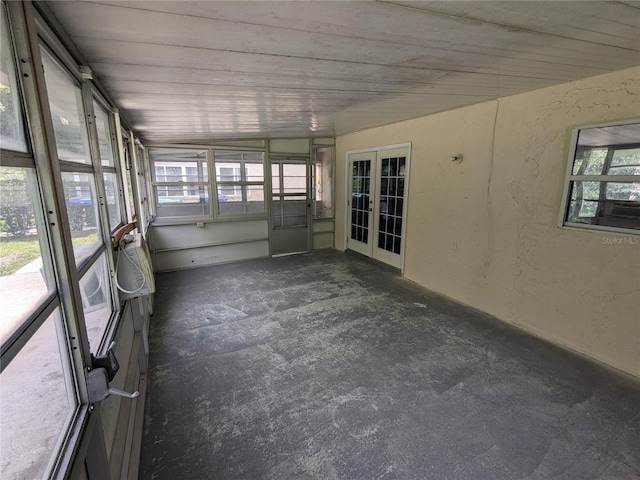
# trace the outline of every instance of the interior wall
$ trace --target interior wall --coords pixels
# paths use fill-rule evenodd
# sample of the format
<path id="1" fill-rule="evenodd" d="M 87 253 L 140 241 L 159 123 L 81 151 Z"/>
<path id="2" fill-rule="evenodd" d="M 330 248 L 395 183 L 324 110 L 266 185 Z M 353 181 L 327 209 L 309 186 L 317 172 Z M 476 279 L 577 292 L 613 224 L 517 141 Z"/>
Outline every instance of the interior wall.
<path id="1" fill-rule="evenodd" d="M 269 255 L 268 233 L 268 219 L 248 219 L 236 221 L 204 223 L 202 227 L 198 227 L 196 223 L 169 225 L 153 225 L 154 263 L 157 272 L 169 271 L 248 259 L 265 257 Z"/>
<path id="2" fill-rule="evenodd" d="M 558 218 L 573 127 L 640 117 L 640 67 L 604 75 L 338 137 L 336 157 L 336 247 L 344 250 L 345 228 L 345 155 L 347 151 L 406 142 L 412 142 L 404 276 L 415 282 L 543 337 L 640 377 L 640 236 L 558 227 Z M 458 164 L 449 158 L 461 152 L 464 160 Z"/>

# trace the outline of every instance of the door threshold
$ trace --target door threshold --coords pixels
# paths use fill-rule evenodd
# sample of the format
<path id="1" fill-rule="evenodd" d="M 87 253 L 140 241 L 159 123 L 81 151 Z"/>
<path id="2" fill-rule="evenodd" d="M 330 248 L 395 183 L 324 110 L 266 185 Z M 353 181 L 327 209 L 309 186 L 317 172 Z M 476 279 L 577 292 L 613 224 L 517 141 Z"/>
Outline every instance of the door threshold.
<path id="1" fill-rule="evenodd" d="M 345 253 L 361 260 L 365 262 L 379 267 L 392 273 L 399 274 L 397 275 L 402 276 L 402 269 L 392 266 L 381 261 L 367 256 L 363 254 L 350 249 L 346 249 Z"/>
<path id="2" fill-rule="evenodd" d="M 311 252 L 309 251 L 311 250 L 304 250 L 300 251 L 289 252 L 279 253 L 275 253 L 270 256 L 273 258 L 282 257 L 296 255 L 302 254 Z"/>

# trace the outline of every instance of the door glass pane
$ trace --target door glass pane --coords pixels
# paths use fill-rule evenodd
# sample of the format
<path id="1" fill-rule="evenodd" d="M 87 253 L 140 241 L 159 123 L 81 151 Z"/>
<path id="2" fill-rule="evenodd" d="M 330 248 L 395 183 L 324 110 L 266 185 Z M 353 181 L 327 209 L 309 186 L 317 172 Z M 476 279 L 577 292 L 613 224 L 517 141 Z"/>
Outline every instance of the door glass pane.
<path id="1" fill-rule="evenodd" d="M 87 164 L 91 164 L 91 160 L 83 107 L 81 90 L 74 82 L 71 77 L 45 49 L 41 49 L 47 89 L 51 112 L 58 155 L 59 159 Z"/>
<path id="2" fill-rule="evenodd" d="M 98 206 L 93 174 L 83 173 L 72 173 L 64 172 L 62 176 L 70 225 L 76 265 L 79 265 L 102 245 L 102 235 L 99 227 Z"/>
<path id="3" fill-rule="evenodd" d="M 379 214 L 378 247 L 395 254 L 400 254 L 401 239 L 402 231 L 402 212 L 404 188 L 404 180 L 406 165 L 406 157 L 394 157 L 392 158 L 383 158 L 381 165 L 380 192 Z"/>
<path id="4" fill-rule="evenodd" d="M 293 194 L 291 193 L 306 194 L 307 189 L 306 180 L 306 165 L 303 163 L 282 163 L 282 169 L 283 173 L 282 177 L 283 185 L 283 193 Z"/>
<path id="5" fill-rule="evenodd" d="M 369 243 L 369 219 L 370 197 L 370 182 L 371 160 L 359 160 L 353 162 L 352 178 L 351 221 L 351 238 L 360 242 L 365 243 Z"/>
<path id="6" fill-rule="evenodd" d="M 110 294 L 108 271 L 105 254 L 102 254 L 83 277 L 80 281 L 80 288 L 83 308 L 91 352 L 95 354 L 98 350 L 100 342 L 104 333 L 112 313 L 112 306 Z"/>
<path id="7" fill-rule="evenodd" d="M 272 201 L 272 219 L 273 227 L 277 228 L 286 227 L 307 227 L 307 168 L 306 163 L 300 162 L 286 162 L 282 161 L 277 163 L 272 164 L 272 182 L 274 189 L 274 193 Z"/>
<path id="8" fill-rule="evenodd" d="M 96 118 L 96 124 L 99 147 L 101 163 L 105 166 L 114 166 L 114 161 L 113 148 L 111 140 L 111 132 L 108 113 L 95 101 L 93 103 L 94 107 L 94 111 Z"/>
<path id="9" fill-rule="evenodd" d="M 12 51 L 4 3 L 0 7 L 1 20 L 0 29 L 0 119 L 0 147 L 4 149 L 23 152 L 27 152 L 27 144 L 24 129 L 24 125 L 15 67 L 14 56 Z"/>
<path id="10" fill-rule="evenodd" d="M 2 307 L 2 314 L 0 324 L 0 339 L 2 344 L 54 288 L 51 281 L 47 282 L 41 254 L 41 244 L 44 234 L 39 216 L 36 177 L 34 169 L 0 167 L 0 296 Z"/>
<path id="11" fill-rule="evenodd" d="M 0 419 L 1 477 L 8 479 L 39 479 L 44 477 L 50 460 L 55 451 L 58 440 L 66 430 L 76 405 L 73 392 L 69 392 L 64 373 L 68 360 L 60 316 L 56 310 L 44 323 L 0 375 Z"/>
<path id="12" fill-rule="evenodd" d="M 307 226 L 307 210 L 306 199 L 298 197 L 283 197 L 279 196 L 273 198 L 272 206 L 273 224 L 274 227 L 303 227 Z"/>
<path id="13" fill-rule="evenodd" d="M 103 174 L 104 178 L 104 182 L 110 229 L 112 231 L 121 224 L 122 216 L 121 218 L 120 201 L 118 193 L 118 189 L 117 174 L 114 172 L 106 172 Z"/>

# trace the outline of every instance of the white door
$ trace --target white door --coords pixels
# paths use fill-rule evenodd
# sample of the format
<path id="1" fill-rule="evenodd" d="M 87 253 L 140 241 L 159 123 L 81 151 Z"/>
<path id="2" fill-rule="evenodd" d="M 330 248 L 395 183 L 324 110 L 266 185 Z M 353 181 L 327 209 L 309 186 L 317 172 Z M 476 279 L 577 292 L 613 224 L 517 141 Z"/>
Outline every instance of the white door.
<path id="1" fill-rule="evenodd" d="M 350 186 L 347 248 L 380 261 L 399 269 L 403 267 L 407 187 L 409 160 L 408 146 L 353 154 L 349 154 Z"/>

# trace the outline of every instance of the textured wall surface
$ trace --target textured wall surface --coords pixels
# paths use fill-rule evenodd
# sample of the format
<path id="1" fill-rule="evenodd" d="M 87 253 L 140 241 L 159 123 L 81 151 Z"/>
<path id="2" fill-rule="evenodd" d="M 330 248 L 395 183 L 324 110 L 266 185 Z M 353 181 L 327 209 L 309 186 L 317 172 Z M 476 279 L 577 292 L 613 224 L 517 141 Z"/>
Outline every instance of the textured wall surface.
<path id="1" fill-rule="evenodd" d="M 344 249 L 345 159 L 346 151 L 407 142 L 412 143 L 405 267 L 405 276 L 428 288 L 489 313 L 547 339 L 566 346 L 640 377 L 640 237 L 557 227 L 572 129 L 578 126 L 640 118 L 640 67 L 591 78 L 337 138 L 337 171 L 336 248 Z M 448 159 L 459 152 L 464 155 L 463 163 L 455 164 Z"/>

